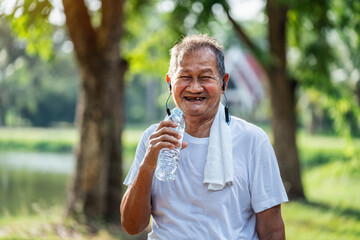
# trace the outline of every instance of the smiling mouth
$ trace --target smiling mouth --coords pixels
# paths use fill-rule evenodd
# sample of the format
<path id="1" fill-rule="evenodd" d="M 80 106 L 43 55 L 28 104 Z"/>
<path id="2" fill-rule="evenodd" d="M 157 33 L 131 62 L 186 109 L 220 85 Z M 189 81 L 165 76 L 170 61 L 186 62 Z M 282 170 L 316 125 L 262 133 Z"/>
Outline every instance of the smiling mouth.
<path id="1" fill-rule="evenodd" d="M 202 101 L 206 98 L 204 97 L 184 97 L 187 101 L 196 102 Z"/>

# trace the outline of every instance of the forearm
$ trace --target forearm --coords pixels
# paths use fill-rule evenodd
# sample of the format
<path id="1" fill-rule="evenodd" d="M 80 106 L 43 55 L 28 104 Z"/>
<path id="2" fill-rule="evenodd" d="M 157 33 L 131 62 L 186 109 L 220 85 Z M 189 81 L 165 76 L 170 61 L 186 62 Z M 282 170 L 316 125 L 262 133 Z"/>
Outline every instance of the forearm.
<path id="1" fill-rule="evenodd" d="M 151 194 L 152 178 L 155 171 L 145 165 L 141 165 L 138 173 L 133 183 L 129 188 L 123 198 L 121 205 L 121 219 L 124 230 L 130 234 L 137 234 L 141 232 L 148 226 L 150 218 L 151 212 Z"/>
<path id="2" fill-rule="evenodd" d="M 122 201 L 120 210 L 121 212 L 121 219 L 124 230 L 130 234 L 137 234 L 144 230 L 148 226 L 151 213 L 151 193 L 152 181 L 156 166 L 159 152 L 164 148 L 173 148 L 182 146 L 179 141 L 181 137 L 174 128 L 178 125 L 171 121 L 162 121 L 155 132 L 150 135 L 145 155 L 141 165 L 140 165 L 138 173 L 134 181 L 125 194 Z M 182 147 L 186 147 L 185 141 Z"/>
<path id="3" fill-rule="evenodd" d="M 259 240 L 285 240 L 285 235 L 284 231 L 276 231 L 278 232 L 274 232 L 266 234 L 259 235 Z"/>
<path id="4" fill-rule="evenodd" d="M 278 205 L 274 207 L 266 210 L 260 213 L 256 214 L 256 229 L 260 240 L 285 240 L 285 229 L 283 220 L 281 214 L 281 205 Z"/>

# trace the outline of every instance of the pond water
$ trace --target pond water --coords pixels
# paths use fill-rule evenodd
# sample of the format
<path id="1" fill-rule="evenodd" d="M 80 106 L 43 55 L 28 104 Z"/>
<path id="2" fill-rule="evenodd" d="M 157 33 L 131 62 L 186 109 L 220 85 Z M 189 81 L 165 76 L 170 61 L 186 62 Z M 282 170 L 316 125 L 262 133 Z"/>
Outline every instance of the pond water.
<path id="1" fill-rule="evenodd" d="M 34 212 L 33 207 L 35 203 L 41 208 L 45 209 L 54 205 L 63 205 L 66 201 L 66 192 L 73 172 L 75 167 L 74 154 L 44 153 L 29 153 L 7 152 L 5 153 L 0 153 L 0 217 L 5 214 L 15 215 L 22 214 L 30 214 Z"/>

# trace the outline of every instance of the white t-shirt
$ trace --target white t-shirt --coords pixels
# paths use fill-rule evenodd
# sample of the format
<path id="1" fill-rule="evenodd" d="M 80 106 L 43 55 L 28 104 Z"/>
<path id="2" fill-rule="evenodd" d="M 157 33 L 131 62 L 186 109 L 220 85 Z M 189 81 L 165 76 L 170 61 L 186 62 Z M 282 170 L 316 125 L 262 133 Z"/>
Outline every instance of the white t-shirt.
<path id="1" fill-rule="evenodd" d="M 175 181 L 169 182 L 161 182 L 154 175 L 151 194 L 152 208 L 152 230 L 147 239 L 195 239 L 199 240 L 222 239 L 226 240 L 235 239 L 253 240 L 258 238 L 256 231 L 256 213 L 257 213 L 287 201 L 287 196 L 281 179 L 277 162 L 272 146 L 265 132 L 256 126 L 233 116 L 231 123 L 233 160 L 234 164 L 234 183 L 220 191 L 209 191 L 206 184 L 203 185 L 204 169 L 209 138 L 195 138 L 186 133 L 183 140 L 189 143 L 188 147 L 181 151 L 178 168 Z M 144 132 L 137 149 L 134 162 L 124 182 L 125 185 L 131 185 L 135 178 L 146 151 L 149 136 L 156 130 L 157 125 L 152 125 Z"/>

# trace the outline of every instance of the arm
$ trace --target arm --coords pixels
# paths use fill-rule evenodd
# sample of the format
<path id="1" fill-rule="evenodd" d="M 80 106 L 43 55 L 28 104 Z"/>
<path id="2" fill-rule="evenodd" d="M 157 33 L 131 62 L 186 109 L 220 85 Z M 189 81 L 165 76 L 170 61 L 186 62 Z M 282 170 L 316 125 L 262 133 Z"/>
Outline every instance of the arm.
<path id="1" fill-rule="evenodd" d="M 178 139 L 178 133 L 172 128 L 177 126 L 176 123 L 169 121 L 162 121 L 159 125 L 156 131 L 149 137 L 149 145 L 146 151 L 142 164 L 140 165 L 138 173 L 133 183 L 129 187 L 122 200 L 120 209 L 121 213 L 121 220 L 124 230 L 130 234 L 137 234 L 143 231 L 148 226 L 151 213 L 151 191 L 153 175 L 155 171 L 158 155 L 162 148 L 172 148 L 180 146 Z M 187 146 L 183 143 L 183 147 Z"/>
<path id="2" fill-rule="evenodd" d="M 256 214 L 256 229 L 260 240 L 285 240 L 285 229 L 283 220 L 281 214 L 281 205 L 277 205 L 277 206 L 271 208 L 263 211 Z"/>

